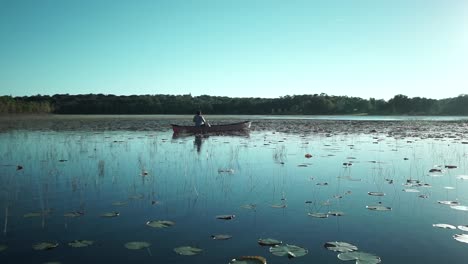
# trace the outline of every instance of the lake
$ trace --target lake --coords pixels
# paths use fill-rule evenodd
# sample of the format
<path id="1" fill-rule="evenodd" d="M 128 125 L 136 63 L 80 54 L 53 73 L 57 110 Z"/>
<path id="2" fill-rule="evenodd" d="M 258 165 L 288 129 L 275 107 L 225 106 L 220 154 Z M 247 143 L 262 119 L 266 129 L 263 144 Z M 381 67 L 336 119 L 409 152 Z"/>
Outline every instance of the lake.
<path id="1" fill-rule="evenodd" d="M 354 259 L 344 262 L 337 257 L 340 252 L 330 250 L 350 251 L 351 246 L 335 247 L 324 244 L 337 241 L 350 243 L 366 254 L 342 253 L 341 259 L 361 257 L 369 263 L 398 263 L 465 263 L 468 256 L 468 123 L 467 117 L 377 117 L 335 116 L 330 117 L 278 116 L 207 116 L 213 124 L 249 119 L 253 122 L 249 133 L 224 135 L 173 135 L 170 123 L 190 124 L 191 116 L 0 116 L 0 263 L 229 263 L 236 257 L 239 263 L 262 263 L 259 258 L 239 262 L 240 256 L 263 256 L 269 263 L 355 263 Z M 268 238 L 282 241 L 282 245 L 272 248 L 260 245 L 258 240 Z M 179 253 L 173 250 L 184 246 Z"/>

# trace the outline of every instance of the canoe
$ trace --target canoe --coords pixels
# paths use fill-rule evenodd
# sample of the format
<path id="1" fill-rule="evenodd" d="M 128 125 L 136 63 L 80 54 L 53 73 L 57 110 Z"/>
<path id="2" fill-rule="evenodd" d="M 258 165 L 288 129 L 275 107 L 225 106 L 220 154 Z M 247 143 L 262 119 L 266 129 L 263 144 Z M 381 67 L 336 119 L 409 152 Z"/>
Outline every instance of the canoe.
<path id="1" fill-rule="evenodd" d="M 198 127 L 194 126 L 184 126 L 173 124 L 171 124 L 174 133 L 213 133 L 211 132 L 218 133 L 238 131 L 243 131 L 249 129 L 251 125 L 251 121 L 243 121 L 243 122 L 215 125 Z"/>

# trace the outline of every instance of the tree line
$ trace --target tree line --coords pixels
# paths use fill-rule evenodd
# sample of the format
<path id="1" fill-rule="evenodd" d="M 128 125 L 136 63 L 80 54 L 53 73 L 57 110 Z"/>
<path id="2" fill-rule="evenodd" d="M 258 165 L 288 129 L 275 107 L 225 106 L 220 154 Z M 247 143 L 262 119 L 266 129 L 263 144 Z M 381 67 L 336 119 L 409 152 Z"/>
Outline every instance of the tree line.
<path id="1" fill-rule="evenodd" d="M 334 115 L 357 114 L 380 115 L 468 115 L 468 95 L 464 94 L 454 98 L 438 99 L 431 99 L 420 97 L 410 97 L 399 94 L 388 100 L 371 98 L 365 99 L 357 97 L 339 96 L 333 96 L 323 93 L 315 94 L 285 96 L 277 98 L 237 98 L 203 95 L 199 96 L 185 95 L 140 95 L 122 96 L 99 94 L 84 94 L 80 95 L 58 94 L 52 96 L 46 95 L 25 96 L 21 97 L 0 96 L 0 114 L 23 114 L 42 113 L 65 114 L 192 114 L 200 108 L 205 114 L 253 114 L 264 115 L 268 114 L 281 115 Z"/>

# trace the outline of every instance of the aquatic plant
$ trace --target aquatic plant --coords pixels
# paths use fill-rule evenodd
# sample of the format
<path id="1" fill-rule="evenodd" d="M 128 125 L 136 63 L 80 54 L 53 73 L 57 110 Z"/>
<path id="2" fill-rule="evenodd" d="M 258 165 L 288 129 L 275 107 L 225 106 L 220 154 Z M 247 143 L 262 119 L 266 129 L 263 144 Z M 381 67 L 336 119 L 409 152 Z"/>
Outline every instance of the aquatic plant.
<path id="1" fill-rule="evenodd" d="M 267 262 L 265 258 L 260 256 L 242 256 L 231 260 L 229 263 L 230 264 L 267 264 Z"/>
<path id="2" fill-rule="evenodd" d="M 175 223 L 171 221 L 163 220 L 154 220 L 146 222 L 146 225 L 155 228 L 167 228 L 172 226 L 176 224 Z"/>
<path id="3" fill-rule="evenodd" d="M 146 248 L 149 248 L 151 245 L 151 243 L 143 241 L 131 241 L 133 242 L 128 242 L 124 244 L 124 247 L 131 250 L 138 250 Z"/>
<path id="4" fill-rule="evenodd" d="M 59 244 L 55 242 L 41 242 L 33 245 L 33 249 L 36 250 L 50 250 L 55 248 L 58 247 Z"/>
<path id="5" fill-rule="evenodd" d="M 354 263 L 359 264 L 376 264 L 381 262 L 381 258 L 377 256 L 369 253 L 357 251 L 352 251 L 354 252 L 347 252 L 338 254 L 338 258 L 343 261 L 357 261 Z"/>
<path id="6" fill-rule="evenodd" d="M 270 238 L 261 238 L 257 241 L 259 245 L 264 246 L 274 246 L 282 244 L 282 241 L 276 239 Z"/>
<path id="7" fill-rule="evenodd" d="M 279 256 L 288 256 L 286 257 L 291 258 L 300 257 L 306 255 L 308 252 L 308 250 L 304 248 L 294 245 L 284 244 L 286 245 L 277 245 L 272 247 L 271 246 L 269 251 L 274 255 Z"/>
<path id="8" fill-rule="evenodd" d="M 337 252 L 349 252 L 358 250 L 358 249 L 355 245 L 345 242 L 340 242 L 337 241 L 333 242 L 326 242 L 323 246 L 329 250 Z"/>
<path id="9" fill-rule="evenodd" d="M 199 248 L 188 246 L 184 246 L 180 247 L 174 248 L 174 250 L 177 254 L 181 255 L 190 256 L 196 255 L 202 252 L 203 250 Z"/>

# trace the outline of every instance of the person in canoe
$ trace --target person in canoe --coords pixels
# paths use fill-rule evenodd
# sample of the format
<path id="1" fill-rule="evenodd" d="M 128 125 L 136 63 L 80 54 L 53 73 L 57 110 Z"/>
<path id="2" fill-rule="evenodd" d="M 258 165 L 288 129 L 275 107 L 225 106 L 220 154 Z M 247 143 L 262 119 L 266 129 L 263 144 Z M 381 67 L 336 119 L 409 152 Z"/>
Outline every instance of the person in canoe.
<path id="1" fill-rule="evenodd" d="M 198 110 L 194 116 L 193 119 L 194 124 L 195 122 L 195 126 L 199 127 L 204 126 L 210 126 L 208 122 L 205 119 L 202 114 L 200 110 Z"/>

